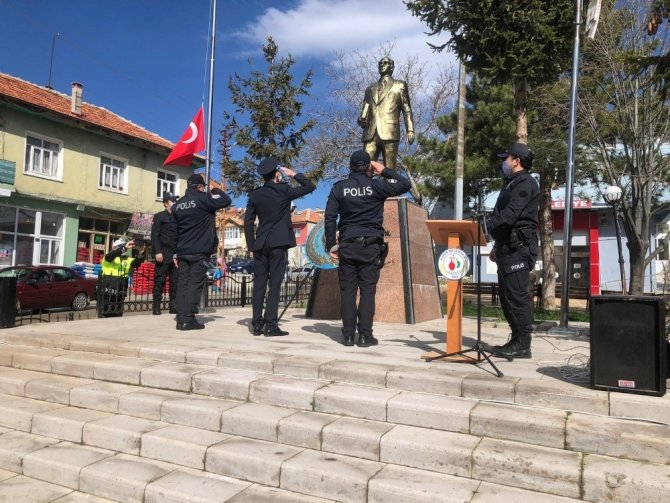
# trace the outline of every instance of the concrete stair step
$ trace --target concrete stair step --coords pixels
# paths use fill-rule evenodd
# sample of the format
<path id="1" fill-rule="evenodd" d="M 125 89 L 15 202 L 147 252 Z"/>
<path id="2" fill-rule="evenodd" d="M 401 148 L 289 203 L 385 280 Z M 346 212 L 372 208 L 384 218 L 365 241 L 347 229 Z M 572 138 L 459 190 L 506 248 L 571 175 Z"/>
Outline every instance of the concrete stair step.
<path id="1" fill-rule="evenodd" d="M 301 349 L 299 354 L 292 354 L 284 347 L 273 341 L 264 341 L 263 351 L 248 351 L 248 344 L 222 342 L 220 336 L 181 337 L 178 343 L 164 341 L 160 336 L 143 338 L 141 342 L 119 335 L 115 336 L 42 335 L 38 332 L 2 333 L 5 343 L 0 345 L 0 365 L 85 377 L 137 384 L 141 374 L 145 374 L 144 382 L 148 383 L 152 378 L 161 382 L 166 374 L 173 378 L 172 388 L 186 391 L 190 376 L 212 367 L 360 385 L 480 400 L 501 401 L 515 404 L 574 412 L 659 421 L 670 424 L 670 395 L 655 397 L 595 390 L 554 379 L 546 379 L 511 377 L 497 378 L 465 364 L 455 369 L 442 367 L 439 362 L 398 365 L 396 361 L 369 353 L 364 354 L 348 353 L 343 360 L 342 352 L 317 350 L 310 356 L 309 349 Z M 180 374 L 172 363 L 187 364 Z M 208 383 L 204 378 L 200 385 L 204 389 Z M 277 351 L 267 350 L 276 347 Z"/>
<path id="2" fill-rule="evenodd" d="M 312 503 L 332 501 L 351 502 L 488 501 L 480 498 L 497 496 L 499 501 L 575 502 L 580 500 L 543 494 L 541 499 L 536 493 L 460 477 L 283 445 L 270 442 L 228 436 L 222 441 L 211 432 L 197 432 L 181 427 L 167 426 L 142 434 L 140 454 L 123 453 L 87 444 L 101 438 L 84 434 L 84 445 L 25 432 L 0 431 L 0 493 L 2 497 L 28 495 L 23 500 L 38 503 L 42 501 L 78 501 L 215 502 L 271 502 Z M 118 448 L 127 449 L 127 443 L 118 441 Z M 203 466 L 207 471 L 188 466 Z M 193 449 L 200 445 L 199 454 Z"/>
<path id="3" fill-rule="evenodd" d="M 326 421 L 319 413 L 434 429 L 573 451 L 664 464 L 670 457 L 670 426 L 641 420 L 630 420 L 592 414 L 570 413 L 557 409 L 534 407 L 350 384 L 313 379 L 302 379 L 234 369 L 171 363 L 167 364 L 138 359 L 132 364 L 127 357 L 115 367 L 110 360 L 94 361 L 86 372 L 81 371 L 82 357 L 77 354 L 56 356 L 77 360 L 76 369 L 60 368 L 52 363 L 50 372 L 0 367 L 0 393 L 132 416 L 165 421 L 217 431 L 226 431 L 253 438 L 277 441 L 277 431 L 285 432 L 284 442 L 311 447 L 314 431 L 319 435 Z M 120 377 L 131 366 L 133 378 L 121 380 L 141 382 L 142 386 L 103 381 L 98 368 L 99 364 L 104 365 L 102 374 L 109 379 L 110 374 Z M 95 378 L 56 375 L 52 373 L 71 371 Z M 299 436 L 309 434 L 299 428 L 314 428 L 312 436 L 300 441 Z M 306 414 L 296 415 L 302 409 Z"/>
<path id="4" fill-rule="evenodd" d="M 644 463 L 472 435 L 267 405 L 200 398 L 200 402 L 217 403 L 219 407 L 206 407 L 207 411 L 221 414 L 219 431 L 172 424 L 161 419 L 176 417 L 189 418 L 188 410 L 197 417 L 198 404 L 193 397 L 162 396 L 163 405 L 155 410 L 161 414 L 149 419 L 110 412 L 110 398 L 98 401 L 90 397 L 88 405 L 102 404 L 104 410 L 92 410 L 54 402 L 4 395 L 0 397 L 0 424 L 9 430 L 0 431 L 0 468 L 20 472 L 24 453 L 65 442 L 100 450 L 131 455 L 253 482 L 342 501 L 364 501 L 361 478 L 370 477 L 387 466 L 417 469 L 430 479 L 434 475 L 454 476 L 460 486 L 467 480 L 477 483 L 481 481 L 564 497 L 578 498 L 583 494 L 601 495 L 611 490 L 615 479 L 621 492 L 633 492 L 641 498 L 629 501 L 655 501 L 651 497 L 667 483 L 670 472 L 668 465 Z M 322 485 L 323 473 L 346 472 L 352 465 L 356 476 L 345 485 L 354 491 L 345 498 L 333 488 L 327 489 Z M 135 387 L 110 383 L 96 383 L 92 386 L 112 385 L 138 389 L 134 393 L 150 395 L 150 391 Z M 291 473 L 302 473 L 307 480 L 281 479 Z M 639 479 L 617 478 L 626 471 L 640 474 Z M 186 407 L 166 408 L 166 404 L 187 400 Z M 294 459 L 307 460 L 296 469 Z M 151 408 L 139 407 L 144 413 Z"/>

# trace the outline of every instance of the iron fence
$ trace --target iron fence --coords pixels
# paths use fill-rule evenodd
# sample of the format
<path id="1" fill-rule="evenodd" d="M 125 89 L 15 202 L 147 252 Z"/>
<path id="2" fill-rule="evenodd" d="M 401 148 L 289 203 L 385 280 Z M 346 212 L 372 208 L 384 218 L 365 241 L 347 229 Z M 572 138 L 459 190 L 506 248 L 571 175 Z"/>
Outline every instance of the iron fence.
<path id="1" fill-rule="evenodd" d="M 141 267 L 133 273 L 123 298 L 117 293 L 125 288 L 118 279 L 102 278 L 98 279 L 98 291 L 96 297 L 85 310 L 79 311 L 38 309 L 30 312 L 17 312 L 15 325 L 35 323 L 69 321 L 94 318 L 100 316 L 119 316 L 126 314 L 149 312 L 153 309 L 153 288 L 154 280 L 152 267 Z M 224 307 L 233 306 L 244 307 L 251 304 L 253 289 L 253 275 L 233 274 L 213 281 L 208 279 L 204 297 L 205 307 Z M 305 308 L 311 291 L 312 277 L 295 279 L 286 276 L 282 282 L 280 292 L 280 309 L 288 306 Z M 166 312 L 169 308 L 169 283 L 166 283 L 160 308 Z"/>

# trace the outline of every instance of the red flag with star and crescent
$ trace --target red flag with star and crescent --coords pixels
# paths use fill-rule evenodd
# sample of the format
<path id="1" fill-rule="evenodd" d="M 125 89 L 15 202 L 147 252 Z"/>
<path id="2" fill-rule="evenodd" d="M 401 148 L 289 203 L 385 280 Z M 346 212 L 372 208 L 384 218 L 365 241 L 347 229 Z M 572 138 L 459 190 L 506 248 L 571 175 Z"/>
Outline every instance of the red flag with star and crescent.
<path id="1" fill-rule="evenodd" d="M 163 163 L 163 166 L 170 165 L 174 165 L 187 167 L 191 166 L 192 160 L 194 154 L 201 151 L 205 148 L 204 133 L 203 107 L 200 107 L 190 124 L 172 151 Z"/>

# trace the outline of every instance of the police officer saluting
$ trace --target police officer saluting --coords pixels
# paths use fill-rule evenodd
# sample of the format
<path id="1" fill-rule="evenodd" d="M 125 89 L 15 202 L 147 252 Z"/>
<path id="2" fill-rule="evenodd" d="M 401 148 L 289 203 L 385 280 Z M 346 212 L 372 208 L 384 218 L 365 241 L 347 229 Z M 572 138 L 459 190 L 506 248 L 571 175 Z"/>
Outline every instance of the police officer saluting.
<path id="1" fill-rule="evenodd" d="M 334 184 L 328 198 L 325 214 L 325 231 L 326 247 L 333 258 L 339 259 L 339 280 L 341 296 L 341 309 L 343 342 L 344 346 L 354 346 L 356 328 L 359 334 L 357 344 L 360 348 L 375 345 L 379 342 L 371 333 L 375 311 L 376 286 L 379 279 L 384 232 L 383 225 L 384 202 L 388 197 L 399 196 L 411 188 L 411 183 L 396 170 L 386 168 L 381 163 L 371 160 L 367 152 L 360 150 L 353 153 L 350 159 L 350 174 L 348 178 Z M 361 291 L 358 309 L 356 304 L 357 291 Z M 336 240 L 336 230 L 339 230 L 339 246 Z M 382 178 L 372 178 L 373 174 Z"/>
<path id="2" fill-rule="evenodd" d="M 254 263 L 254 279 L 252 305 L 252 323 L 253 335 L 258 336 L 264 333 L 267 337 L 288 335 L 288 332 L 281 330 L 278 325 L 278 311 L 281 282 L 287 267 L 287 250 L 297 245 L 291 222 L 291 201 L 314 191 L 316 187 L 305 175 L 295 172 L 289 168 L 279 166 L 279 161 L 274 155 L 262 160 L 258 167 L 258 172 L 264 179 L 264 185 L 250 192 L 245 214 L 244 226 L 247 249 L 253 253 Z M 295 180 L 299 185 L 295 187 L 282 182 L 282 174 Z M 263 313 L 263 303 L 269 282 L 269 287 Z M 254 233 L 254 224 L 258 216 L 258 226 Z"/>
<path id="3" fill-rule="evenodd" d="M 209 257 L 215 252 L 218 242 L 215 226 L 215 215 L 217 211 L 230 205 L 232 201 L 226 193 L 218 189 L 212 189 L 209 195 L 205 190 L 205 182 L 201 174 L 193 174 L 187 180 L 187 189 L 185 194 L 172 208 L 172 219 L 170 224 L 177 237 L 177 252 L 175 260 L 179 270 L 179 281 L 177 299 L 177 330 L 192 330 L 203 329 L 204 325 L 198 322 L 195 317 L 202 290 L 205 284 Z"/>
<path id="4" fill-rule="evenodd" d="M 533 153 L 526 144 L 516 143 L 510 145 L 506 152 L 498 155 L 502 160 L 502 170 L 506 183 L 498 197 L 492 216 L 486 220 L 487 229 L 495 241 L 492 251 L 488 257 L 497 263 L 501 305 L 512 332 L 510 339 L 505 345 L 492 347 L 493 354 L 507 358 L 531 358 L 531 336 L 533 328 L 533 301 L 529 286 L 530 278 L 539 251 L 537 234 L 539 199 L 539 186 L 529 173 L 532 167 Z"/>

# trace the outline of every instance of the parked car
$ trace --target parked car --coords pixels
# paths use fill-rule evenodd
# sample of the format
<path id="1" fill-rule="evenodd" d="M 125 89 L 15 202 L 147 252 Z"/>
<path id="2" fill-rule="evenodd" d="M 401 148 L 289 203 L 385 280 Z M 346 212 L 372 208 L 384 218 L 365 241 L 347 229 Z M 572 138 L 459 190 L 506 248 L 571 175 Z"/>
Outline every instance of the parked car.
<path id="1" fill-rule="evenodd" d="M 301 280 L 308 276 L 312 273 L 312 267 L 306 266 L 302 266 L 304 267 L 299 267 L 289 271 L 288 273 L 289 279 L 294 281 Z"/>
<path id="2" fill-rule="evenodd" d="M 228 264 L 228 269 L 230 273 L 234 273 L 253 274 L 254 272 L 254 263 L 253 259 L 244 260 L 234 261 Z"/>
<path id="3" fill-rule="evenodd" d="M 17 266 L 0 269 L 0 278 L 7 277 L 17 277 L 17 306 L 19 310 L 30 310 L 60 308 L 70 308 L 74 310 L 83 310 L 96 295 L 97 279 L 83 276 L 69 268 L 60 266 L 39 265 L 41 266 Z"/>

